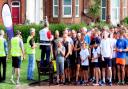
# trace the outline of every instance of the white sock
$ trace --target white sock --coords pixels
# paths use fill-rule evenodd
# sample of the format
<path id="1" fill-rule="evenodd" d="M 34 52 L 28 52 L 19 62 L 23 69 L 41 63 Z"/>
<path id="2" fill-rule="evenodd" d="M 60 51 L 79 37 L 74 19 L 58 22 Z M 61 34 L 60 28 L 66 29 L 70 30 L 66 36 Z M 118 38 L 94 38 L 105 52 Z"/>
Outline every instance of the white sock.
<path id="1" fill-rule="evenodd" d="M 105 78 L 103 76 L 103 81 L 105 84 Z"/>
<path id="2" fill-rule="evenodd" d="M 113 79 L 109 78 L 109 82 L 112 82 L 112 80 Z"/>

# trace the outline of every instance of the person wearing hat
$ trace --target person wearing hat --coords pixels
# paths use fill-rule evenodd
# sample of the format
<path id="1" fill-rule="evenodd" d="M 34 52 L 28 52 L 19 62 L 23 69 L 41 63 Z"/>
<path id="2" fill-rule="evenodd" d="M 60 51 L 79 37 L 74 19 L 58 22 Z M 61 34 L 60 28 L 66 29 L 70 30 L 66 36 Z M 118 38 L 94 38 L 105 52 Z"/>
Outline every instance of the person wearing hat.
<path id="1" fill-rule="evenodd" d="M 22 55 L 24 59 L 24 47 L 22 39 L 20 38 L 21 34 L 21 33 L 18 29 L 16 32 L 15 38 L 14 36 L 11 40 L 11 49 L 12 63 L 12 68 L 13 66 L 12 70 L 12 74 L 11 79 L 10 79 L 13 84 L 15 84 L 14 78 L 14 74 L 16 74 L 16 80 L 17 78 L 16 83 L 17 84 L 19 84 L 20 76 L 20 69 L 21 61 L 21 57 Z"/>
<path id="2" fill-rule="evenodd" d="M 6 79 L 6 59 L 8 54 L 8 45 L 6 39 L 4 38 L 4 31 L 3 30 L 0 30 L 0 82 L 4 81 Z M 1 71 L 1 67 L 3 69 L 3 71 Z M 3 67 L 3 68 L 2 67 Z"/>
<path id="3" fill-rule="evenodd" d="M 32 28 L 30 30 L 30 35 L 27 40 L 27 47 L 28 61 L 28 66 L 27 79 L 29 80 L 33 80 L 33 76 L 35 65 L 35 49 L 36 47 L 34 39 L 35 34 L 35 30 L 36 29 Z"/>
<path id="4" fill-rule="evenodd" d="M 41 67 L 43 65 L 45 58 L 44 60 L 45 56 L 46 54 L 46 64 L 48 64 L 49 66 L 50 60 L 50 53 L 52 48 L 51 43 L 51 42 L 53 38 L 53 37 L 50 30 L 49 29 L 49 25 L 47 19 L 46 20 L 44 24 L 44 28 L 43 29 L 39 31 L 40 41 L 41 57 L 41 63 L 40 61 Z"/>

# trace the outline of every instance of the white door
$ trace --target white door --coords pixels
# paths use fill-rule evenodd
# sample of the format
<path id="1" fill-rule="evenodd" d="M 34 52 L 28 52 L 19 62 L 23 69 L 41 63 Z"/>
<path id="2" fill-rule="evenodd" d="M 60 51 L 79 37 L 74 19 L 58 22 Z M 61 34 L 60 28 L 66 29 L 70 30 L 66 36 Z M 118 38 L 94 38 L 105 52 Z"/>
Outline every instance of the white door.
<path id="1" fill-rule="evenodd" d="M 111 2 L 111 14 L 110 18 L 111 16 L 111 21 L 112 25 L 116 26 L 116 25 L 120 23 L 120 0 L 110 0 Z"/>

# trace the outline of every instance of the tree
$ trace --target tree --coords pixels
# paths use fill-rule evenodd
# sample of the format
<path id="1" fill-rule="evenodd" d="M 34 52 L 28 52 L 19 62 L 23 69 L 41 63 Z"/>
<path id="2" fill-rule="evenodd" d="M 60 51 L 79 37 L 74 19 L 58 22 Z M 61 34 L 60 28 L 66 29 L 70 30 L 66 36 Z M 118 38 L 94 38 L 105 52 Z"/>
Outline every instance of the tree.
<path id="1" fill-rule="evenodd" d="M 94 22 L 96 22 L 96 18 L 97 20 L 100 16 L 101 12 L 101 0 L 91 0 L 91 4 L 88 11 L 88 15 L 91 17 Z"/>

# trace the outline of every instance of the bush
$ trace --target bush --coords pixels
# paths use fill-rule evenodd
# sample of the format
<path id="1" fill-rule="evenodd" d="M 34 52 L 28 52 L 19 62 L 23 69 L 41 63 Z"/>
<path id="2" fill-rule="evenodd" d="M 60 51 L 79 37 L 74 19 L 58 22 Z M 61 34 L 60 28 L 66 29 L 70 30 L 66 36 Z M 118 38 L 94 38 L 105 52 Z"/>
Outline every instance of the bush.
<path id="1" fill-rule="evenodd" d="M 123 19 L 122 22 L 123 24 L 128 25 L 128 17 L 127 17 Z"/>
<path id="2" fill-rule="evenodd" d="M 22 34 L 23 40 L 26 44 L 27 40 L 28 35 L 29 37 L 30 28 L 35 28 L 36 29 L 35 40 L 37 43 L 39 40 L 39 30 L 41 30 L 42 26 L 40 25 L 30 24 L 32 25 L 15 25 L 14 28 L 14 32 L 15 34 L 16 30 L 20 30 Z"/>
<path id="3" fill-rule="evenodd" d="M 84 23 L 81 23 L 79 24 L 74 24 L 67 26 L 70 28 L 68 29 L 76 30 L 77 31 L 81 29 L 79 28 L 86 27 L 88 26 Z"/>
<path id="4" fill-rule="evenodd" d="M 62 36 L 62 33 L 66 27 L 70 29 L 72 29 L 77 31 L 82 27 L 87 27 L 89 29 L 93 28 L 94 26 L 98 26 L 99 28 L 103 28 L 101 27 L 108 25 L 106 26 L 110 26 L 105 22 L 101 21 L 102 22 L 95 23 L 94 25 L 90 25 L 88 26 L 84 23 L 77 24 L 73 24 L 67 25 L 63 23 L 57 24 L 50 24 L 50 26 L 49 27 L 53 34 L 54 34 L 57 29 L 60 33 Z M 30 28 L 35 28 L 36 29 L 36 33 L 35 40 L 37 42 L 39 42 L 39 31 L 43 28 L 42 25 L 31 24 L 29 25 L 15 25 L 14 28 L 14 32 L 15 34 L 16 30 L 20 30 L 22 33 L 22 35 L 24 43 L 26 43 L 28 36 L 29 36 Z M 2 25 L 0 25 L 0 29 L 4 29 L 6 28 Z"/>

